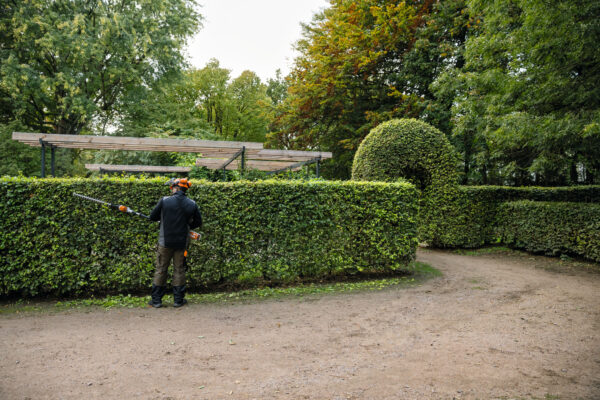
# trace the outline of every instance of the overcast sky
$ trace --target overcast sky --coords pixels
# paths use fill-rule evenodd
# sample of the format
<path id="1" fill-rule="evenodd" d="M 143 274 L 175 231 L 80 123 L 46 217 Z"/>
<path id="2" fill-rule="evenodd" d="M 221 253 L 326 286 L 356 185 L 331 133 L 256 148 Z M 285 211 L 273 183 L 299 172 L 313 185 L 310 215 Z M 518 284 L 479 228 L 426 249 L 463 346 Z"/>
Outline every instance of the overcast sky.
<path id="1" fill-rule="evenodd" d="M 276 69 L 281 69 L 284 76 L 289 72 L 294 58 L 296 54 L 293 50 L 293 45 L 301 36 L 300 22 L 309 23 L 314 14 L 329 5 L 328 0 L 198 0 L 202 7 L 200 11 L 204 18 L 204 28 L 189 42 L 187 52 L 191 63 L 194 67 L 201 68 L 212 58 L 219 60 L 221 67 L 230 69 L 232 78 L 239 76 L 245 70 L 251 70 L 258 74 L 263 82 L 274 77 Z"/>

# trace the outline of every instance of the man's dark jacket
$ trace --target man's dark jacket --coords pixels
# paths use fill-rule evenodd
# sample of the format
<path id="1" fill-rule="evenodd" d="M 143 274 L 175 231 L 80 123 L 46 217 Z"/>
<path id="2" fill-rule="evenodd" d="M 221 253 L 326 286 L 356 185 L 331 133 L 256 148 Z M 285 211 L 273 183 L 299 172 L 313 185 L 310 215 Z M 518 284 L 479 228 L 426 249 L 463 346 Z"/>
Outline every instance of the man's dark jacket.
<path id="1" fill-rule="evenodd" d="M 189 232 L 190 230 L 201 226 L 202 222 L 201 215 L 195 202 L 187 197 L 185 193 L 181 190 L 170 196 L 161 198 L 149 216 L 152 221 L 160 221 L 160 226 L 159 245 L 169 248 L 178 249 L 185 249 L 187 244 Z"/>

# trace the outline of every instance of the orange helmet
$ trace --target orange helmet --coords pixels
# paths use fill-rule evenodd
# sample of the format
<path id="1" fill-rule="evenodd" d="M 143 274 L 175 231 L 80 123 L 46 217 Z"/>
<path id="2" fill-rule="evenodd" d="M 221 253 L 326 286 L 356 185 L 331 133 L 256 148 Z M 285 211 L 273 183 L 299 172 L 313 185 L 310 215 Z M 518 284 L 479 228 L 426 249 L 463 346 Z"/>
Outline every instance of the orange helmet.
<path id="1" fill-rule="evenodd" d="M 167 182 L 166 185 L 169 185 L 170 188 L 177 187 L 181 188 L 185 190 L 189 189 L 191 186 L 191 182 L 186 178 L 178 178 L 176 179 L 172 179 Z"/>

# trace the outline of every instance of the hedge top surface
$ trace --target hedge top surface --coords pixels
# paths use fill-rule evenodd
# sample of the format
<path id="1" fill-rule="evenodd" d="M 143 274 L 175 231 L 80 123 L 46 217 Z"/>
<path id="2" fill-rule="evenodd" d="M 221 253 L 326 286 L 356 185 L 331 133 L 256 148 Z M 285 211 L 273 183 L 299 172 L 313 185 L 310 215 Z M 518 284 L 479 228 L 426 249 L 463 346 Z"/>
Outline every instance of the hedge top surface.
<path id="1" fill-rule="evenodd" d="M 600 203 L 600 185 L 587 185 L 583 186 L 542 187 L 529 186 L 525 187 L 491 186 L 461 186 L 461 191 L 469 195 L 471 199 L 482 198 L 486 198 L 496 202 L 520 200 L 548 201 L 555 202 L 596 203 Z"/>
<path id="2" fill-rule="evenodd" d="M 422 189 L 432 184 L 438 185 L 455 184 L 458 176 L 456 171 L 457 159 L 454 149 L 444 134 L 429 124 L 415 119 L 394 119 L 381 124 L 374 128 L 360 145 L 355 156 L 352 169 L 352 176 L 353 180 L 393 181 L 404 177 Z"/>
<path id="3" fill-rule="evenodd" d="M 223 182 L 214 182 L 203 179 L 191 179 L 193 186 L 187 193 L 191 193 L 203 186 L 223 186 L 227 187 L 250 186 L 266 186 L 270 185 L 293 186 L 357 186 L 369 186 L 376 187 L 390 185 L 393 187 L 403 187 L 407 189 L 411 189 L 415 186 L 408 182 L 399 181 L 393 182 L 346 181 L 324 180 L 317 179 L 307 180 L 289 180 L 269 179 L 254 181 L 247 181 L 243 180 Z M 50 182 L 66 184 L 83 184 L 87 185 L 94 182 L 101 183 L 118 183 L 125 184 L 133 182 L 151 186 L 155 185 L 159 188 L 164 189 L 164 183 L 170 178 L 162 177 L 138 177 L 134 176 L 118 177 L 104 177 L 82 178 L 78 177 L 72 178 L 48 178 L 28 177 L 0 176 L 0 183 L 15 183 L 19 182 L 25 184 Z M 165 196 L 169 193 L 165 191 Z"/>

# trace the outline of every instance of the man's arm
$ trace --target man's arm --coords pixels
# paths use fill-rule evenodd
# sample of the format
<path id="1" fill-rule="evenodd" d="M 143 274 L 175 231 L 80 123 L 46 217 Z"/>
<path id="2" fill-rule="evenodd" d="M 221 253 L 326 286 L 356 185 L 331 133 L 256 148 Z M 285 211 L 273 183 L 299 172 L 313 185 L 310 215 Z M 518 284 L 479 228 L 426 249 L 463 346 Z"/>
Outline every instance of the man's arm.
<path id="1" fill-rule="evenodd" d="M 196 206 L 189 225 L 191 230 L 192 229 L 197 228 L 202 226 L 202 219 L 201 215 L 197 206 Z"/>
<path id="2" fill-rule="evenodd" d="M 149 216 L 149 219 L 153 221 L 160 221 L 162 207 L 163 199 L 161 198 L 155 207 L 152 211 Z"/>

